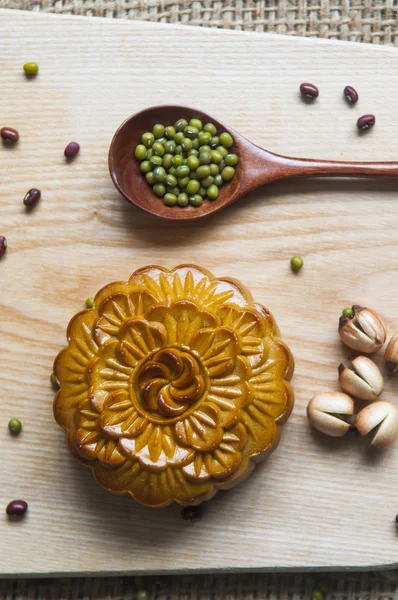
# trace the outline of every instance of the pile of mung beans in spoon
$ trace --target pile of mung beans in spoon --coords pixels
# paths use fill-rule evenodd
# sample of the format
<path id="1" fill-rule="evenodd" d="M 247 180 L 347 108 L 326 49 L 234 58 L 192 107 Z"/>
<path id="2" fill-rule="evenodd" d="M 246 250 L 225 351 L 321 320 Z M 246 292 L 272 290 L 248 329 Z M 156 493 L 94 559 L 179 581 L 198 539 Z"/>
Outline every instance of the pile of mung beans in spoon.
<path id="1" fill-rule="evenodd" d="M 165 205 L 184 207 L 190 205 L 196 207 L 200 206 L 205 198 L 212 201 L 217 199 L 220 186 L 229 181 L 234 177 L 238 156 L 229 152 L 234 143 L 233 137 L 226 131 L 218 135 L 216 126 L 210 122 L 203 126 L 201 119 L 192 119 L 188 122 L 185 118 L 179 118 L 174 125 L 166 126 L 159 124 L 154 125 L 152 132 L 147 132 L 142 135 L 142 143 L 135 148 L 135 156 L 140 162 L 141 171 L 157 196 L 163 198 Z"/>

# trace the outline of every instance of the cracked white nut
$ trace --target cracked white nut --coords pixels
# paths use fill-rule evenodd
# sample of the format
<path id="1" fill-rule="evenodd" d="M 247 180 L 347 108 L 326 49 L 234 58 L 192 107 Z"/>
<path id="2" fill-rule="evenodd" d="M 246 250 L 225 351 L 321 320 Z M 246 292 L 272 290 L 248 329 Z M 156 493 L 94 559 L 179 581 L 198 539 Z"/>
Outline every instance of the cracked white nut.
<path id="1" fill-rule="evenodd" d="M 338 392 L 325 392 L 316 394 L 310 401 L 307 407 L 307 416 L 312 425 L 321 432 L 333 437 L 340 437 L 345 435 L 352 425 L 346 419 L 353 415 L 354 411 L 354 402 L 352 398 L 346 394 Z"/>
<path id="2" fill-rule="evenodd" d="M 357 356 L 351 360 L 353 370 L 346 367 L 341 363 L 338 368 L 339 372 L 339 381 L 341 386 L 347 393 L 363 400 L 371 401 L 376 400 L 383 390 L 384 386 L 384 379 L 377 365 L 369 358 L 365 356 Z"/>
<path id="3" fill-rule="evenodd" d="M 377 351 L 384 343 L 386 339 L 386 329 L 381 319 L 377 313 L 371 309 L 362 307 L 357 305 L 352 306 L 353 314 L 353 318 L 342 316 L 339 321 L 339 334 L 343 342 L 351 348 L 360 352 L 369 353 Z"/>
<path id="4" fill-rule="evenodd" d="M 390 373 L 396 372 L 398 368 L 398 332 L 395 332 L 391 338 L 386 348 L 384 357 L 386 362 L 386 366 Z"/>
<path id="5" fill-rule="evenodd" d="M 396 440 L 398 436 L 398 409 L 393 405 L 384 401 L 379 401 L 367 406 L 358 413 L 355 422 L 355 426 L 359 433 L 364 436 L 370 434 L 372 435 L 370 445 L 380 448 L 385 448 L 393 444 Z"/>

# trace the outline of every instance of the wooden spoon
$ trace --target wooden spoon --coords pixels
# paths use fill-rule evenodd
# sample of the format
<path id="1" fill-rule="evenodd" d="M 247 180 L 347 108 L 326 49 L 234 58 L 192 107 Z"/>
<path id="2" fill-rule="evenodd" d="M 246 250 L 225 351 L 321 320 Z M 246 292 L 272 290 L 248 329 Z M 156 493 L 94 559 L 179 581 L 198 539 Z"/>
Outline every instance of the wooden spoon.
<path id="1" fill-rule="evenodd" d="M 126 199 L 148 213 L 168 219 L 181 220 L 199 218 L 222 209 L 257 187 L 274 181 L 298 177 L 343 177 L 394 178 L 398 177 L 398 162 L 346 162 L 293 158 L 274 154 L 253 144 L 231 128 L 223 124 L 204 112 L 183 106 L 166 105 L 148 108 L 130 117 L 119 127 L 112 140 L 109 152 L 109 167 L 112 180 L 117 188 Z M 168 126 L 180 118 L 199 118 L 204 123 L 211 122 L 215 124 L 219 133 L 227 131 L 234 137 L 234 145 L 230 151 L 238 155 L 239 159 L 234 178 L 220 188 L 219 197 L 214 201 L 205 200 L 200 207 L 169 207 L 164 204 L 162 199 L 156 196 L 140 171 L 139 163 L 134 154 L 135 147 L 141 142 L 141 137 L 144 132 L 150 131 L 157 122 Z"/>

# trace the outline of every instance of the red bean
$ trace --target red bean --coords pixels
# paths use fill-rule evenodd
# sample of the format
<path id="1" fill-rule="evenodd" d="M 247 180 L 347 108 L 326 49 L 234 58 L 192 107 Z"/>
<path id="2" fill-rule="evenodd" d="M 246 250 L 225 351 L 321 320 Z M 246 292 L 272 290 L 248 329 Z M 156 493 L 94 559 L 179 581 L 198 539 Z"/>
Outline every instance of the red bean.
<path id="1" fill-rule="evenodd" d="M 354 104 L 358 101 L 359 97 L 357 91 L 351 86 L 346 86 L 344 89 L 344 95 L 350 104 Z"/>
<path id="2" fill-rule="evenodd" d="M 357 126 L 359 130 L 366 130 L 373 127 L 374 126 L 376 121 L 375 116 L 371 114 L 360 116 L 357 121 Z"/>
<path id="3" fill-rule="evenodd" d="M 4 142 L 8 142 L 13 143 L 17 142 L 19 139 L 19 134 L 17 130 L 13 128 L 9 127 L 2 127 L 0 131 L 0 135 Z"/>
<path id="4" fill-rule="evenodd" d="M 23 202 L 27 207 L 31 207 L 37 204 L 39 201 L 41 197 L 41 193 L 40 189 L 32 188 L 26 194 L 23 200 Z"/>
<path id="5" fill-rule="evenodd" d="M 0 236 L 0 257 L 1 257 L 6 253 L 7 247 L 7 240 L 4 236 Z"/>
<path id="6" fill-rule="evenodd" d="M 66 147 L 64 151 L 64 154 L 67 159 L 73 159 L 78 153 L 80 149 L 80 145 L 76 142 L 70 142 Z"/>
<path id="7" fill-rule="evenodd" d="M 201 506 L 187 506 L 181 510 L 181 517 L 185 520 L 190 522 L 194 522 L 199 520 L 202 516 L 202 510 Z"/>
<path id="8" fill-rule="evenodd" d="M 318 98 L 319 92 L 318 88 L 314 85 L 310 83 L 302 83 L 300 86 L 300 93 L 307 98 L 312 99 Z"/>
<path id="9" fill-rule="evenodd" d="M 9 503 L 6 508 L 6 512 L 8 516 L 15 517 L 22 517 L 26 512 L 28 508 L 28 504 L 23 500 L 14 500 Z"/>

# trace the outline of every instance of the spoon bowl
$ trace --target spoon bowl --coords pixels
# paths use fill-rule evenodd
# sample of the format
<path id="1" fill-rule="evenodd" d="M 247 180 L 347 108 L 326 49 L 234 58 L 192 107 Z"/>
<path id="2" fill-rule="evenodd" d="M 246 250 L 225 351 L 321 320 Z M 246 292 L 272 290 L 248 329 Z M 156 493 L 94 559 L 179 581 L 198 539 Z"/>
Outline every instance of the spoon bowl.
<path id="1" fill-rule="evenodd" d="M 129 201 L 146 212 L 168 219 L 178 220 L 198 218 L 221 209 L 231 202 L 231 197 L 239 197 L 240 181 L 242 177 L 242 164 L 241 157 L 244 138 L 231 129 L 202 111 L 182 106 L 156 106 L 144 110 L 128 118 L 117 130 L 112 140 L 109 152 L 109 168 L 112 179 L 119 192 Z M 219 132 L 226 131 L 234 137 L 234 144 L 231 149 L 239 158 L 234 177 L 231 181 L 220 187 L 218 198 L 214 201 L 205 200 L 200 207 L 189 206 L 182 208 L 177 206 L 171 207 L 165 205 L 162 199 L 156 196 L 140 170 L 140 165 L 134 154 L 136 146 L 141 143 L 142 134 L 152 130 L 153 126 L 158 123 L 170 125 L 182 117 L 186 119 L 198 118 L 205 122 L 213 122 Z"/>
<path id="2" fill-rule="evenodd" d="M 146 212 L 166 219 L 177 220 L 185 220 L 196 219 L 221 210 L 250 191 L 262 185 L 273 181 L 298 177 L 393 177 L 398 178 L 398 162 L 347 162 L 292 158 L 275 154 L 257 146 L 226 125 L 202 111 L 184 106 L 167 105 L 148 108 L 128 118 L 117 130 L 112 140 L 109 151 L 109 168 L 111 177 L 118 191 L 130 202 Z M 200 207 L 188 206 L 184 208 L 176 206 L 170 207 L 165 205 L 162 199 L 156 196 L 140 170 L 140 163 L 135 157 L 135 148 L 141 141 L 142 134 L 151 130 L 156 123 L 170 125 L 180 118 L 190 119 L 199 118 L 203 123 L 210 122 L 216 126 L 219 133 L 226 131 L 232 135 L 234 143 L 230 151 L 236 154 L 239 160 L 235 172 L 234 178 L 220 187 L 218 198 L 213 201 L 205 199 Z"/>

